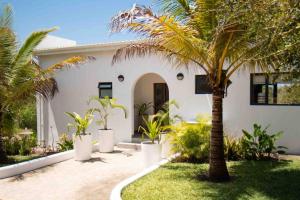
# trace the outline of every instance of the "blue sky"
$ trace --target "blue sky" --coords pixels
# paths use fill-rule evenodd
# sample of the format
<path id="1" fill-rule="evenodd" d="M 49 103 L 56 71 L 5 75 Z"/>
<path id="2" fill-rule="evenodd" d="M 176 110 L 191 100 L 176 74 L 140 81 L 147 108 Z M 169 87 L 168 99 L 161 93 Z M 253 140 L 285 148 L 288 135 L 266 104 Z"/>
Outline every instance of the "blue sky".
<path id="1" fill-rule="evenodd" d="M 121 10 L 131 8 L 134 3 L 146 5 L 153 5 L 153 0 L 0 0 L 1 5 L 8 3 L 12 5 L 14 10 L 14 28 L 18 36 L 19 40 L 23 41 L 30 33 L 36 30 L 58 26 L 60 29 L 51 34 L 75 40 L 80 44 L 114 41 L 125 40 L 136 38 L 133 34 L 123 33 L 110 36 L 109 34 L 108 25 L 110 18 Z"/>

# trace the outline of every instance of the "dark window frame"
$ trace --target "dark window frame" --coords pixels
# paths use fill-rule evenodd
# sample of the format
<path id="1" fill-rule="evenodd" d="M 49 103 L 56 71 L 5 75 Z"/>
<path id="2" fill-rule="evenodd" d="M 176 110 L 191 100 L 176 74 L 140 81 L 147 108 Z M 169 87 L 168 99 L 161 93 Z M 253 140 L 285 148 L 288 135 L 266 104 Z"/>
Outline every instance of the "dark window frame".
<path id="1" fill-rule="evenodd" d="M 296 104 L 280 104 L 268 103 L 269 91 L 269 75 L 273 75 L 277 73 L 268 73 L 270 74 L 262 73 L 251 73 L 250 76 L 250 105 L 253 106 L 300 106 L 300 103 Z M 264 75 L 266 78 L 265 85 L 266 89 L 265 102 L 267 103 L 255 103 L 254 98 L 254 88 L 253 79 L 255 75 Z M 276 96 L 273 92 L 273 98 L 276 97 L 277 99 L 277 85 L 274 89 L 276 90 Z M 283 72 L 279 74 L 287 74 L 289 73 Z"/>
<path id="2" fill-rule="evenodd" d="M 108 97 L 111 99 L 113 98 L 113 83 L 111 82 L 99 82 L 98 85 L 99 98 L 105 98 L 103 97 L 105 96 L 102 97 L 101 94 L 101 90 L 111 90 L 111 96 Z M 111 86 L 108 88 L 101 88 L 101 84 L 105 85 L 106 84 Z"/>
<path id="3" fill-rule="evenodd" d="M 208 78 L 207 75 L 195 75 L 195 94 L 212 94 L 213 91 L 212 90 L 211 86 L 209 86 L 209 84 L 208 80 L 207 81 L 206 83 L 208 84 L 206 85 L 204 90 L 200 88 L 198 88 L 198 85 L 202 83 L 199 83 L 204 80 L 200 78 L 202 77 L 206 77 L 207 78 L 205 79 L 209 79 Z"/>

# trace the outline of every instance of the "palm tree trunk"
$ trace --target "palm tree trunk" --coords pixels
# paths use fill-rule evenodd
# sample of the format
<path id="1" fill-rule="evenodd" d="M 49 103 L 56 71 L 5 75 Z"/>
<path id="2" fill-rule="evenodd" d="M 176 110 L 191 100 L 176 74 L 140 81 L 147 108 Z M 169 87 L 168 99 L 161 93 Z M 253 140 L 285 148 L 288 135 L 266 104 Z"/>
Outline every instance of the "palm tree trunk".
<path id="1" fill-rule="evenodd" d="M 0 163 L 1 163 L 7 160 L 7 156 L 5 151 L 4 146 L 2 134 L 3 128 L 2 129 L 3 121 L 3 112 L 0 111 Z"/>
<path id="2" fill-rule="evenodd" d="M 210 146 L 209 167 L 209 179 L 213 181 L 228 181 L 229 179 L 229 175 L 224 157 L 223 124 L 223 100 L 224 90 L 220 88 L 218 88 L 213 90 L 213 96 L 212 119 L 212 126 L 210 142 Z"/>

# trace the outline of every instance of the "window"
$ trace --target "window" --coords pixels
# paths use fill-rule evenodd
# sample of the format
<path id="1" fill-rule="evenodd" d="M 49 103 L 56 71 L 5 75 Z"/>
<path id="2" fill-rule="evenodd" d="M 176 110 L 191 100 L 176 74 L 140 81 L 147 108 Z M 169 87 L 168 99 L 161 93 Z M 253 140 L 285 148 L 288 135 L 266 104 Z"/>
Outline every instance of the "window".
<path id="1" fill-rule="evenodd" d="M 209 86 L 209 81 L 207 75 L 196 75 L 195 78 L 195 94 L 210 94 L 212 93 L 212 89 L 210 85 Z"/>
<path id="2" fill-rule="evenodd" d="M 299 79 L 291 79 L 287 73 L 283 73 L 281 74 L 271 74 L 267 75 L 263 74 L 251 74 L 251 97 L 250 101 L 251 105 L 300 105 L 300 84 Z"/>
<path id="3" fill-rule="evenodd" d="M 98 86 L 99 90 L 99 98 L 104 98 L 105 96 L 109 96 L 107 97 L 112 98 L 112 82 L 99 82 Z"/>

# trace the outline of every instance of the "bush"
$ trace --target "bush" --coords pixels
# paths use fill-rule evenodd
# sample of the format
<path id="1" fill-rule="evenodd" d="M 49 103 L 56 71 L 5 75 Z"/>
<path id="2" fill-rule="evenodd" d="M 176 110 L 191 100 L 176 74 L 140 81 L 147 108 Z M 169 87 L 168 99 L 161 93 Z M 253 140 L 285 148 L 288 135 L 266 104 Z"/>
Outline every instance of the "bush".
<path id="1" fill-rule="evenodd" d="M 25 105 L 20 109 L 18 119 L 19 117 L 19 124 L 20 128 L 27 128 L 36 131 L 37 129 L 37 124 L 36 107 L 35 102 L 32 103 L 27 105 Z"/>
<path id="2" fill-rule="evenodd" d="M 236 138 L 234 138 L 230 136 L 225 136 L 224 139 L 224 152 L 225 158 L 229 161 L 236 161 L 242 159 L 242 149 L 241 140 Z"/>
<path id="3" fill-rule="evenodd" d="M 58 150 L 61 152 L 71 150 L 73 149 L 73 140 L 70 138 L 69 138 L 67 134 L 64 133 L 60 136 L 59 141 L 57 144 L 58 146 Z"/>
<path id="4" fill-rule="evenodd" d="M 280 146 L 276 147 L 275 144 L 276 142 L 280 137 L 283 133 L 284 132 L 280 132 L 273 134 L 267 134 L 267 130 L 269 126 L 263 129 L 261 125 L 254 124 L 253 127 L 254 128 L 253 133 L 250 133 L 244 130 L 242 130 L 243 132 L 243 136 L 241 140 L 242 150 L 243 156 L 245 159 L 252 160 L 270 159 L 273 154 L 279 152 L 283 152 L 283 149 L 286 149 L 286 147 Z"/>
<path id="5" fill-rule="evenodd" d="M 10 138 L 7 138 L 9 137 L 4 138 L 4 145 L 7 155 L 29 155 L 31 152 L 32 148 L 33 148 L 37 146 L 37 142 L 36 135 L 34 134 L 25 136 L 22 137 L 18 136 L 14 136 Z"/>
<path id="6" fill-rule="evenodd" d="M 180 153 L 181 155 L 180 160 L 184 161 L 193 162 L 203 162 L 208 160 L 209 152 L 209 139 L 211 127 L 209 124 L 209 118 L 197 118 L 198 123 L 194 124 L 189 124 L 185 122 L 180 123 L 171 127 L 171 131 L 169 136 L 173 145 L 173 149 L 174 153 Z"/>

